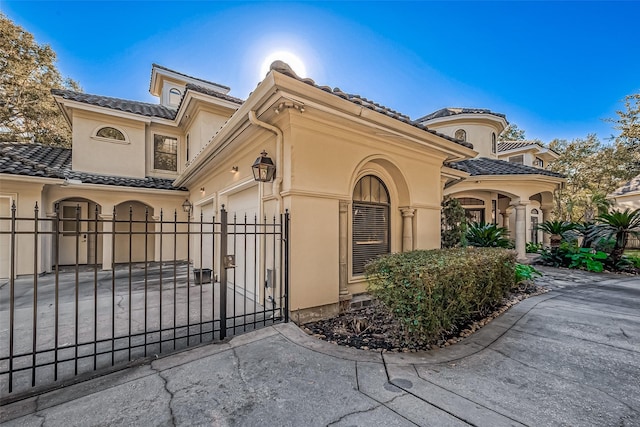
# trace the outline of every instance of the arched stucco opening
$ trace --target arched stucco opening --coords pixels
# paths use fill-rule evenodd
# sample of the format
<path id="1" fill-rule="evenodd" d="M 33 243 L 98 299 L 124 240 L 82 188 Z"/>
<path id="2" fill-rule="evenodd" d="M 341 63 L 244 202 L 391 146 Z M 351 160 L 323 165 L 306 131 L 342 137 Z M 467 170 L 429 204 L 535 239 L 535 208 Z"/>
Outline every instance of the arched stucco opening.
<path id="1" fill-rule="evenodd" d="M 153 233 L 155 229 L 154 212 L 154 208 L 139 201 L 127 201 L 119 204 L 114 207 L 115 228 L 114 249 L 114 263 L 122 263 L 152 261 L 154 260 L 155 247 L 155 236 Z"/>

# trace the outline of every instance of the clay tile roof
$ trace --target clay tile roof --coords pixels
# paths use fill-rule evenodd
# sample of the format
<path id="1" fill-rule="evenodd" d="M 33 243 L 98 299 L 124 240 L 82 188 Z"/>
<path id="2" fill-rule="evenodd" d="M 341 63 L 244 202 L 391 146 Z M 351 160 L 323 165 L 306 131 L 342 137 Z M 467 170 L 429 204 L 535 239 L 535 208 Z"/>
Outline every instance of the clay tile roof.
<path id="1" fill-rule="evenodd" d="M 613 194 L 614 195 L 622 195 L 633 192 L 640 191 L 640 175 L 639 175 L 634 178 L 615 190 Z"/>
<path id="2" fill-rule="evenodd" d="M 530 166 L 507 162 L 503 160 L 484 158 L 475 158 L 447 164 L 449 167 L 469 173 L 471 176 L 490 175 L 542 175 L 560 178 L 565 178 L 562 174 Z"/>
<path id="3" fill-rule="evenodd" d="M 434 119 L 462 114 L 487 114 L 502 118 L 506 120 L 506 115 L 499 113 L 493 112 L 489 109 L 471 108 L 456 108 L 448 107 L 441 109 L 417 119 L 418 122 L 422 122 Z"/>
<path id="4" fill-rule="evenodd" d="M 176 115 L 176 110 L 157 104 L 148 103 L 104 96 L 87 94 L 68 90 L 58 89 L 52 89 L 51 93 L 68 100 L 84 103 L 145 116 L 150 117 L 155 117 L 173 120 Z"/>
<path id="5" fill-rule="evenodd" d="M 508 141 L 504 142 L 499 142 L 497 148 L 498 152 L 502 152 L 526 147 L 532 147 L 536 146 L 541 147 L 543 146 L 537 142 L 533 141 Z"/>
<path id="6" fill-rule="evenodd" d="M 359 95 L 351 94 L 345 92 L 338 88 L 331 89 L 330 87 L 317 85 L 311 78 L 301 78 L 291 69 L 289 65 L 281 61 L 276 61 L 271 64 L 270 69 L 278 72 L 287 76 L 298 80 L 309 85 L 349 101 L 353 103 L 385 115 L 389 117 L 408 124 L 440 137 L 468 148 L 473 149 L 473 145 L 468 142 L 462 141 L 430 129 L 417 121 L 413 121 L 410 117 L 397 111 L 372 101 Z"/>
<path id="7" fill-rule="evenodd" d="M 242 99 L 238 98 L 228 95 L 209 89 L 190 83 L 185 86 L 187 90 L 191 90 L 221 99 L 229 101 L 240 105 L 244 102 Z"/>
<path id="8" fill-rule="evenodd" d="M 227 90 L 231 90 L 231 88 L 230 87 L 213 82 L 196 77 L 191 76 L 165 67 L 158 64 L 153 63 L 152 66 L 152 71 L 154 67 L 160 69 L 186 77 L 190 79 L 197 80 L 203 82 L 207 84 L 214 85 L 223 88 Z"/>
<path id="9" fill-rule="evenodd" d="M 69 179 L 80 180 L 84 183 L 119 186 L 139 188 L 147 188 L 171 190 L 187 190 L 183 188 L 176 188 L 172 187 L 173 180 L 150 177 L 142 178 L 133 178 L 94 174 L 71 170 L 72 153 L 71 149 L 38 144 L 18 143 L 0 143 L 0 173 L 5 174 L 60 179 Z"/>

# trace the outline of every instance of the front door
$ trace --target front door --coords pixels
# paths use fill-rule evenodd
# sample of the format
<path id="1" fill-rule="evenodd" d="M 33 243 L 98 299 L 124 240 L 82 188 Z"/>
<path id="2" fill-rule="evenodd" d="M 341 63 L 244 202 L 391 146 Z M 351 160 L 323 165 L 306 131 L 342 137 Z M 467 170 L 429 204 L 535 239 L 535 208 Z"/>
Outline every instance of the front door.
<path id="1" fill-rule="evenodd" d="M 88 230 L 87 224 L 88 202 L 60 202 L 60 214 L 61 220 L 59 224 L 59 265 L 87 264 L 87 260 L 88 248 L 87 244 Z"/>

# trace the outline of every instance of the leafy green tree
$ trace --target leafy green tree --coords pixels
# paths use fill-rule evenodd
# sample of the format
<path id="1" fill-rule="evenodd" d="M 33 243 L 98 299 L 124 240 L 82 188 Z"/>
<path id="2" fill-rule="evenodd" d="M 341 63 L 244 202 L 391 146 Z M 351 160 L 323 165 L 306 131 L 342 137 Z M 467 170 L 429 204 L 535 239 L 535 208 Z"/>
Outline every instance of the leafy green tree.
<path id="1" fill-rule="evenodd" d="M 498 137 L 498 141 L 522 141 L 526 139 L 525 135 L 525 131 L 518 128 L 517 124 L 509 124 Z"/>
<path id="2" fill-rule="evenodd" d="M 557 139 L 550 142 L 549 148 L 558 153 L 560 157 L 549 165 L 550 170 L 561 173 L 567 177 L 567 185 L 556 193 L 556 213 L 562 220 L 576 222 L 593 220 L 596 214 L 604 212 L 608 209 L 608 202 L 606 196 L 621 184 L 636 176 L 640 171 L 634 166 L 633 153 L 617 143 L 613 144 L 603 144 L 593 133 L 584 138 L 577 138 L 571 141 Z"/>
<path id="3" fill-rule="evenodd" d="M 34 39 L 33 35 L 11 21 L 4 14 L 0 13 L 0 141 L 33 141 L 45 144 L 66 146 L 70 145 L 70 130 L 50 92 L 54 88 L 80 89 L 77 83 L 69 79 L 63 79 L 55 65 L 56 55 L 50 46 L 38 44 Z"/>

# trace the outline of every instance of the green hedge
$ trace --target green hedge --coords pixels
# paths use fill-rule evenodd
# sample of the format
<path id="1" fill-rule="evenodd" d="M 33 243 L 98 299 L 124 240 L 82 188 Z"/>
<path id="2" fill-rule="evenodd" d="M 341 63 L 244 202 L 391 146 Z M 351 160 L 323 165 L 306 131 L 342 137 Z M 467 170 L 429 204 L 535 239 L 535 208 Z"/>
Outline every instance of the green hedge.
<path id="1" fill-rule="evenodd" d="M 376 259 L 369 263 L 366 268 L 369 292 L 385 305 L 402 324 L 406 340 L 418 343 L 433 342 L 450 332 L 454 332 L 471 320 L 487 314 L 492 311 L 515 286 L 515 275 L 516 255 L 514 251 L 497 248 L 476 248 L 470 247 L 424 251 L 417 251 L 387 255 Z"/>

